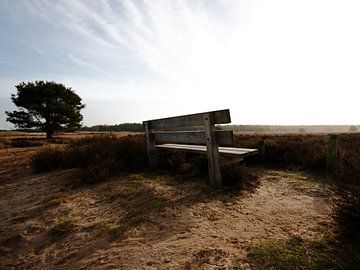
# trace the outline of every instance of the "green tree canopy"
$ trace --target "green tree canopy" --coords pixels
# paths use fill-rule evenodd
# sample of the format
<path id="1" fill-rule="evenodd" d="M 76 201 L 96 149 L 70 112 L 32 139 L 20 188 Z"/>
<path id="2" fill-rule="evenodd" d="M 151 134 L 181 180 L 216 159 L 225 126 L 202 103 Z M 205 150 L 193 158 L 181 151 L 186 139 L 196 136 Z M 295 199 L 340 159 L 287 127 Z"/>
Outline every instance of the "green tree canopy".
<path id="1" fill-rule="evenodd" d="M 11 98 L 13 102 L 19 109 L 18 111 L 6 112 L 8 121 L 20 128 L 34 128 L 42 130 L 46 132 L 47 138 L 51 138 L 55 131 L 80 128 L 83 117 L 79 111 L 85 107 L 85 105 L 81 103 L 81 98 L 70 88 L 65 87 L 63 84 L 45 81 L 34 81 L 36 82 L 21 83 L 16 86 L 17 90 L 17 94 L 12 94 Z"/>

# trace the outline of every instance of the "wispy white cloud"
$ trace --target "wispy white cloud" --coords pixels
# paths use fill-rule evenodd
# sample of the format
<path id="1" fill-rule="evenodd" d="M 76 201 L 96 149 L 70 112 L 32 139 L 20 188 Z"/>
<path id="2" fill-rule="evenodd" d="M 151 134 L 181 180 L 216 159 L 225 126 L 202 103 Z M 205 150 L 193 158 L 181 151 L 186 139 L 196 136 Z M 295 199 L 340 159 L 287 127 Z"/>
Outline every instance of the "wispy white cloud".
<path id="1" fill-rule="evenodd" d="M 69 1 L 49 2 L 42 0 L 35 0 L 26 4 L 29 11 L 50 23 L 56 28 L 63 27 L 75 33 L 84 39 L 81 44 L 71 43 L 72 46 L 91 46 L 91 54 L 104 50 L 116 61 L 121 55 L 130 54 L 132 60 L 144 64 L 146 68 L 164 79 L 172 80 L 177 84 L 183 84 L 195 72 L 209 64 L 214 57 L 219 57 L 220 47 L 215 48 L 221 41 L 214 31 L 218 22 L 207 11 L 204 3 L 187 1 L 150 1 L 138 2 L 125 0 L 117 3 L 103 0 L 89 3 L 89 1 Z M 108 65 L 106 69 L 116 69 L 116 63 Z M 102 62 L 92 54 L 90 60 Z M 87 49 L 83 47 L 83 53 L 89 53 Z M 208 52 L 213 51 L 213 56 Z M 197 57 L 198 61 L 194 61 Z"/>
<path id="2" fill-rule="evenodd" d="M 89 68 L 97 72 L 98 72 L 103 75 L 108 76 L 114 76 L 115 74 L 108 72 L 105 70 L 101 68 L 96 65 L 85 60 L 75 56 L 71 54 L 69 54 L 66 56 L 80 67 L 84 67 Z"/>

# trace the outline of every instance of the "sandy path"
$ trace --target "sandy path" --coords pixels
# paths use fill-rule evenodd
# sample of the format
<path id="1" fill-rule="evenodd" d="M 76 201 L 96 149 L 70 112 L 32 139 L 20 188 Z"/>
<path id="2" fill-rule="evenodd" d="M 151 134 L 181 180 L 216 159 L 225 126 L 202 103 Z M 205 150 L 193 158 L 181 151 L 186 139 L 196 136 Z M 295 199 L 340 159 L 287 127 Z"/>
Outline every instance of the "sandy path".
<path id="1" fill-rule="evenodd" d="M 73 187 L 78 175 L 74 169 L 44 174 L 32 174 L 28 166 L 29 158 L 33 152 L 29 149 L 0 149 L 1 162 L 0 169 L 0 269 L 202 269 L 250 269 L 246 254 L 251 246 L 264 240 L 273 239 L 287 239 L 292 235 L 299 235 L 306 239 L 319 239 L 330 222 L 331 193 L 321 177 L 298 172 L 260 169 L 253 170 L 260 183 L 254 192 L 233 193 L 224 191 L 214 192 L 201 181 L 183 181 L 175 176 L 152 174 L 125 174 L 98 185 L 79 187 Z M 73 225 L 68 233 L 55 238 L 49 235 L 49 228 L 62 220 L 70 220 Z M 122 228 L 127 224 L 120 236 L 115 233 L 117 228 Z M 11 170 L 12 163 L 15 167 Z"/>

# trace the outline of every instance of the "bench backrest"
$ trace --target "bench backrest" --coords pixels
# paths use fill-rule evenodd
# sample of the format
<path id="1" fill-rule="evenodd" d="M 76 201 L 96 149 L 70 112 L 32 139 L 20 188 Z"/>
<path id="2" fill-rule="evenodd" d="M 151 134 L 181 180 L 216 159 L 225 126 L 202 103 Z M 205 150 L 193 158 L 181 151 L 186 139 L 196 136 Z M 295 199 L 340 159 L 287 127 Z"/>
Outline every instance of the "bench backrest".
<path id="1" fill-rule="evenodd" d="M 210 139 L 215 140 L 217 145 L 222 146 L 233 146 L 234 143 L 232 131 L 225 131 L 215 130 L 214 124 L 225 124 L 231 122 L 230 113 L 228 109 L 215 111 L 165 118 L 145 121 L 143 123 L 145 127 L 147 139 L 150 144 L 173 143 L 198 144 L 206 145 Z M 209 138 L 213 132 L 215 138 Z"/>

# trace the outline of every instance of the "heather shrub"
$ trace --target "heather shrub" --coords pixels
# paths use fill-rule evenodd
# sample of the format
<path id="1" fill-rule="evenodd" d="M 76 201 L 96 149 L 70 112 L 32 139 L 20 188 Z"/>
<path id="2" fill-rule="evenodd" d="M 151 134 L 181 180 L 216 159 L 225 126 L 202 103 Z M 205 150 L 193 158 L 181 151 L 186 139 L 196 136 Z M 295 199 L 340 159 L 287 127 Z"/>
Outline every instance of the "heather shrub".
<path id="1" fill-rule="evenodd" d="M 71 141 L 68 145 L 62 148 L 52 149 L 50 148 L 42 151 L 33 157 L 32 162 L 33 169 L 38 172 L 47 171 L 58 169 L 71 168 L 80 168 L 82 177 L 85 182 L 96 182 L 101 181 L 115 174 L 120 171 L 133 170 L 141 170 L 147 167 L 147 163 L 146 144 L 144 136 L 138 135 L 120 137 L 110 134 L 97 136 L 87 137 Z"/>
<path id="2" fill-rule="evenodd" d="M 44 150 L 33 156 L 31 165 L 34 172 L 45 172 L 55 170 L 61 168 L 67 168 L 66 164 L 65 166 L 66 160 L 64 157 L 64 152 L 59 149 L 49 148 L 45 150 Z"/>
<path id="3" fill-rule="evenodd" d="M 343 181 L 349 183 L 360 184 L 360 134 L 343 134 L 338 136 L 337 161 L 334 167 L 334 171 L 335 175 Z"/>
<path id="4" fill-rule="evenodd" d="M 100 152 L 99 154 L 95 154 L 92 158 L 87 160 L 87 162 L 84 167 L 82 167 L 81 173 L 81 177 L 84 182 L 90 183 L 94 183 L 99 182 L 115 174 L 119 169 L 116 165 L 116 161 L 114 157 L 110 155 L 102 155 Z"/>
<path id="5" fill-rule="evenodd" d="M 13 138 L 15 139 L 11 139 L 10 143 L 10 147 L 17 148 L 32 147 L 41 146 L 45 143 L 44 142 L 42 139 L 28 138 Z"/>
<path id="6" fill-rule="evenodd" d="M 238 147 L 255 148 L 259 150 L 259 155 L 247 158 L 248 163 L 281 166 L 297 166 L 318 169 L 325 169 L 326 165 L 326 152 L 327 146 L 326 141 L 327 137 L 324 135 L 300 135 L 258 134 L 235 134 L 235 146 Z"/>

